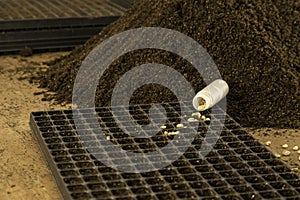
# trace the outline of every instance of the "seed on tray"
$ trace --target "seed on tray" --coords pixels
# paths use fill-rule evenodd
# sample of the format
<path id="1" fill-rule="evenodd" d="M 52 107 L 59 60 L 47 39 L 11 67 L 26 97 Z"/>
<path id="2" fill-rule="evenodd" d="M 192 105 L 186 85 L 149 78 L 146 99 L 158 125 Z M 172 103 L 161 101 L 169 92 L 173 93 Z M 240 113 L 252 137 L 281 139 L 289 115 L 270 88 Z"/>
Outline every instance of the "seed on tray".
<path id="1" fill-rule="evenodd" d="M 111 140 L 110 136 L 106 136 L 106 138 L 109 142 L 110 138 Z"/>
<path id="2" fill-rule="evenodd" d="M 166 136 L 171 135 L 176 135 L 180 133 L 179 131 L 175 131 L 171 132 L 166 131 L 165 130 L 164 135 L 168 135 Z"/>
<path id="3" fill-rule="evenodd" d="M 270 146 L 271 145 L 271 141 L 267 141 L 265 144 L 267 145 L 265 146 Z"/>
<path id="4" fill-rule="evenodd" d="M 194 118 L 190 118 L 189 117 L 188 122 L 196 122 L 198 121 Z"/>
<path id="5" fill-rule="evenodd" d="M 300 155 L 298 158 L 299 162 L 300 160 Z"/>
<path id="6" fill-rule="evenodd" d="M 290 151 L 286 150 L 285 150 L 281 153 L 285 156 L 288 156 L 292 153 Z"/>
<path id="7" fill-rule="evenodd" d="M 183 128 L 185 126 L 182 124 L 177 124 L 176 127 L 179 128 Z"/>
<path id="8" fill-rule="evenodd" d="M 281 155 L 277 153 L 273 154 L 276 156 L 274 157 L 280 158 L 281 156 Z"/>
<path id="9" fill-rule="evenodd" d="M 197 113 L 193 113 L 192 116 L 194 117 L 198 117 L 200 120 L 201 115 L 200 112 L 195 112 Z"/>
<path id="10" fill-rule="evenodd" d="M 166 129 L 167 127 L 164 125 L 159 128 L 163 129 Z"/>
<path id="11" fill-rule="evenodd" d="M 205 118 L 204 122 L 205 121 L 210 121 L 212 119 L 208 118 Z"/>
<path id="12" fill-rule="evenodd" d="M 298 151 L 299 149 L 299 147 L 298 146 L 294 146 L 293 149 L 294 151 Z"/>
<path id="13" fill-rule="evenodd" d="M 175 131 L 171 133 L 174 135 L 176 135 L 180 133 L 179 131 Z"/>
<path id="14" fill-rule="evenodd" d="M 283 143 L 282 148 L 288 148 L 288 144 L 284 144 Z"/>
<path id="15" fill-rule="evenodd" d="M 296 167 L 291 169 L 293 171 L 298 171 L 300 169 Z"/>
<path id="16" fill-rule="evenodd" d="M 202 117 L 201 115 L 201 119 L 204 120 L 207 118 L 203 115 Z"/>
<path id="17" fill-rule="evenodd" d="M 300 150 L 298 150 L 297 153 L 300 154 Z"/>

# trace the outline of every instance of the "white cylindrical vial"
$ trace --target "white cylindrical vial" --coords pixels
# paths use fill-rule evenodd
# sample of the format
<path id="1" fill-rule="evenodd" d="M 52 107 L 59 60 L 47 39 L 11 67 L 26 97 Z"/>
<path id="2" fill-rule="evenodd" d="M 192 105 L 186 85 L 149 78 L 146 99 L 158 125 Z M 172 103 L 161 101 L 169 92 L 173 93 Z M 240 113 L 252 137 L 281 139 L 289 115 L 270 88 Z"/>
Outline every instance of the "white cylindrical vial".
<path id="1" fill-rule="evenodd" d="M 208 109 L 212 107 L 225 97 L 228 93 L 229 91 L 229 87 L 227 83 L 223 80 L 219 79 L 217 79 L 203 89 L 199 92 L 196 95 L 193 99 L 193 104 L 194 108 L 200 111 L 203 111 Z"/>

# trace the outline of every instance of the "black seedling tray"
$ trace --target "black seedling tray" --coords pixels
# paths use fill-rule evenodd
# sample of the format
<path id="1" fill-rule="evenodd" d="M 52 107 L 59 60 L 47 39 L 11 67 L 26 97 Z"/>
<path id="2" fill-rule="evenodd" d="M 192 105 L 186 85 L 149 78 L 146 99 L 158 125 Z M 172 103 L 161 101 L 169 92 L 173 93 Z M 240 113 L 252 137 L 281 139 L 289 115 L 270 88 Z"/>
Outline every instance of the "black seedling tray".
<path id="1" fill-rule="evenodd" d="M 96 160 L 92 152 L 88 151 L 81 141 L 75 128 L 72 110 L 65 110 L 38 112 L 31 113 L 30 126 L 56 181 L 62 196 L 66 199 L 193 199 L 300 199 L 300 178 L 229 116 L 217 107 L 214 114 L 207 112 L 206 116 L 210 117 L 211 121 L 204 122 L 200 120 L 196 135 L 191 145 L 181 157 L 168 166 L 156 171 L 140 173 L 125 173 L 111 168 Z M 112 115 L 112 108 L 96 108 L 98 125 L 90 123 L 92 109 L 82 109 L 74 110 L 75 115 L 83 122 L 75 127 L 80 126 L 81 130 L 97 131 L 99 124 L 104 133 L 111 138 L 111 142 L 127 151 L 155 151 L 173 140 L 175 136 L 165 136 L 162 130 L 150 138 L 133 138 L 126 134 L 118 126 Z M 199 157 L 199 150 L 208 130 L 212 130 L 218 121 L 217 115 L 226 115 L 225 126 L 212 151 L 204 158 Z M 178 103 L 167 103 L 162 105 L 166 108 L 166 113 L 158 111 L 152 115 L 158 117 L 166 114 L 168 118 L 166 122 L 167 130 L 172 131 L 176 129 L 176 125 L 182 113 Z M 131 119 L 141 126 L 149 123 L 148 111 L 151 105 L 136 105 L 130 107 Z M 191 107 L 191 113 L 182 117 L 189 118 L 194 111 Z M 190 103 L 183 103 L 186 107 L 190 107 Z M 86 135 L 89 139 L 94 140 L 93 136 Z M 215 139 L 211 137 L 206 141 Z M 124 127 L 129 129 L 133 127 Z"/>
<path id="2" fill-rule="evenodd" d="M 12 0 L 10 1 L 0 2 L 0 53 L 13 52 L 17 52 L 24 49 L 29 48 L 36 51 L 69 49 L 81 44 L 83 44 L 91 37 L 97 34 L 105 27 L 118 19 L 123 14 L 124 9 L 120 7 L 115 7 L 108 3 L 107 0 L 74 0 L 76 1 L 62 0 L 58 1 L 54 0 L 42 0 L 38 1 L 32 0 Z"/>

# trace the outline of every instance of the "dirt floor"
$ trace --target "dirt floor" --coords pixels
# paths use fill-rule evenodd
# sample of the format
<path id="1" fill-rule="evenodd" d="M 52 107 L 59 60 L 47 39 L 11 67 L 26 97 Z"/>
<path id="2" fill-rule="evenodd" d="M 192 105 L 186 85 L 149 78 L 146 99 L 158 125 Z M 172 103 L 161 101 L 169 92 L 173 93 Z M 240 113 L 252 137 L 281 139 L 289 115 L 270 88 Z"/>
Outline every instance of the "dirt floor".
<path id="1" fill-rule="evenodd" d="M 25 58 L 14 56 L 0 56 L 0 107 L 1 111 L 0 116 L 0 133 L 1 137 L 0 144 L 0 199 L 60 199 L 59 193 L 48 169 L 45 163 L 42 159 L 42 155 L 31 133 L 29 126 L 29 118 L 30 112 L 34 111 L 56 109 L 62 108 L 62 106 L 54 106 L 47 102 L 41 101 L 41 96 L 34 95 L 35 92 L 43 91 L 28 81 L 32 67 L 41 69 L 43 67 L 42 62 L 50 60 L 64 53 L 51 53 Z"/>
<path id="2" fill-rule="evenodd" d="M 44 91 L 38 88 L 38 85 L 29 83 L 29 77 L 35 72 L 39 70 L 44 70 L 47 66 L 42 63 L 52 60 L 69 52 L 61 52 L 59 53 L 50 53 L 35 55 L 30 57 L 10 56 L 0 56 L 0 107 L 1 111 L 0 116 L 0 134 L 1 138 L 0 143 L 0 199 L 59 199 L 61 198 L 50 172 L 48 169 L 36 142 L 33 137 L 29 127 L 29 114 L 33 111 L 38 111 L 56 109 L 70 108 L 70 105 L 53 105 L 53 102 L 42 101 L 43 95 L 33 95 Z M 261 129 L 253 129 L 249 128 L 250 132 L 259 140 L 263 143 L 271 141 L 269 148 L 275 153 L 281 154 L 283 150 L 282 145 L 288 144 L 288 149 L 291 153 L 290 157 L 281 155 L 282 159 L 289 164 L 291 168 L 299 173 L 300 163 L 299 158 L 300 154 L 292 149 L 295 145 L 300 145 L 300 130 L 276 129 L 265 128 Z"/>

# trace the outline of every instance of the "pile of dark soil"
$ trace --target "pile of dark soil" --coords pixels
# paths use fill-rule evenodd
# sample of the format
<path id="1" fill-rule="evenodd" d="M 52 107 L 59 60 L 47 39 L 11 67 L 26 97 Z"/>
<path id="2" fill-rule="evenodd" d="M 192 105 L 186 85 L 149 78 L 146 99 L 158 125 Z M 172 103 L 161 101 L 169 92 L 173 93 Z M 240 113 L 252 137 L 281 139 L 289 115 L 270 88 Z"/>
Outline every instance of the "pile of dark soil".
<path id="1" fill-rule="evenodd" d="M 40 76 L 41 86 L 57 93 L 54 97 L 58 102 L 71 102 L 72 89 L 78 68 L 85 57 L 95 46 L 114 34 L 133 28 L 149 26 L 163 27 L 176 30 L 190 36 L 205 47 L 216 63 L 224 80 L 228 82 L 230 89 L 228 97 L 228 113 L 244 126 L 259 127 L 281 127 L 300 128 L 299 95 L 300 58 L 299 54 L 300 26 L 300 2 L 295 0 L 256 0 L 226 1 L 218 0 L 214 1 L 200 0 L 141 0 L 120 19 L 89 40 L 86 44 L 75 49 L 71 54 L 52 63 L 47 72 Z M 197 92 L 205 86 L 202 79 L 187 61 L 171 53 L 159 50 L 152 50 L 146 49 L 129 53 L 121 57 L 112 64 L 100 81 L 96 99 L 97 106 L 109 106 L 112 90 L 117 81 L 122 75 L 133 67 L 144 63 L 155 62 L 164 64 L 174 68 L 184 75 Z M 176 97 L 167 89 L 157 85 L 148 85 L 139 89 L 131 99 L 131 103 L 145 103 L 167 101 L 176 101 Z"/>

